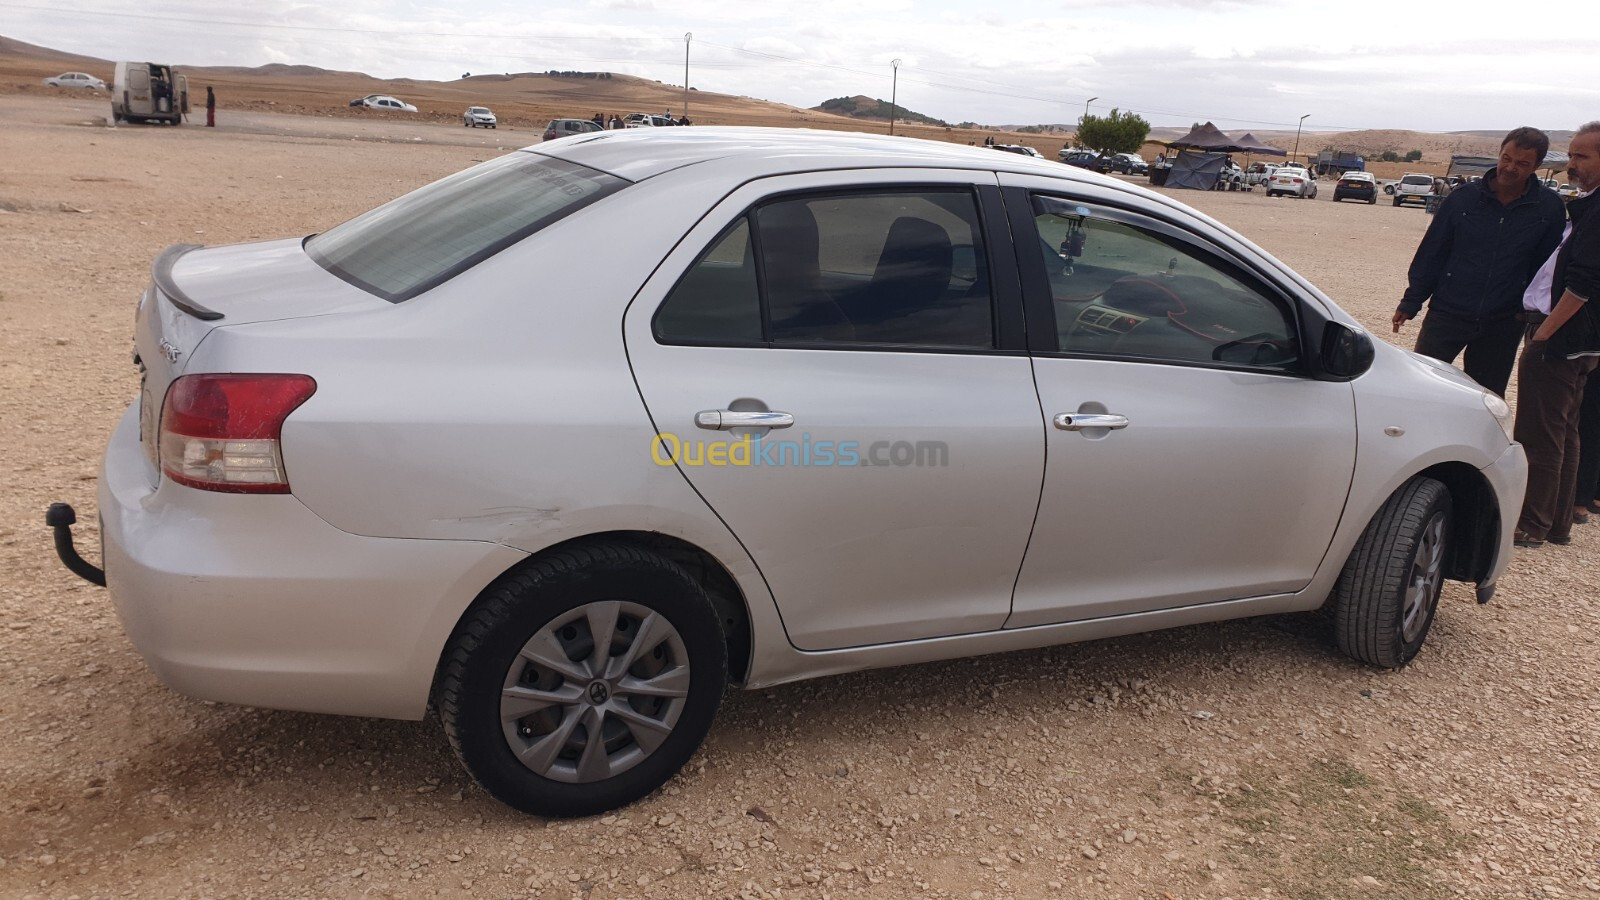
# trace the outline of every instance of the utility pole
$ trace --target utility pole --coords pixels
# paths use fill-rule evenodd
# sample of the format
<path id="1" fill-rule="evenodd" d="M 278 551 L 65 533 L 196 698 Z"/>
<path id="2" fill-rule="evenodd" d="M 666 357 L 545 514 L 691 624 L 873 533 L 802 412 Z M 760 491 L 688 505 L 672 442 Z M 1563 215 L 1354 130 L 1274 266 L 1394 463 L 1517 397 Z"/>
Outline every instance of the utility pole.
<path id="1" fill-rule="evenodd" d="M 1099 98 L 1097 96 L 1086 99 L 1084 115 L 1080 118 L 1078 133 L 1075 137 L 1080 145 L 1084 144 L 1081 138 L 1081 128 L 1089 113 L 1089 108 L 1090 104 Z"/>
<path id="2" fill-rule="evenodd" d="M 1306 114 L 1301 116 L 1297 125 L 1297 132 L 1294 147 L 1294 151 L 1291 155 L 1291 160 L 1295 159 L 1298 155 L 1298 146 L 1304 119 L 1308 117 L 1311 114 Z"/>
<path id="3" fill-rule="evenodd" d="M 901 63 L 900 59 L 896 58 L 891 61 L 893 73 L 892 78 L 891 111 L 889 126 L 889 134 L 894 135 L 894 125 L 897 108 L 897 79 L 898 69 Z"/>
<path id="4" fill-rule="evenodd" d="M 689 63 L 690 45 L 692 38 L 692 32 L 686 32 L 684 36 L 685 44 L 685 70 L 684 85 L 683 116 L 684 120 L 688 118 L 689 102 Z"/>

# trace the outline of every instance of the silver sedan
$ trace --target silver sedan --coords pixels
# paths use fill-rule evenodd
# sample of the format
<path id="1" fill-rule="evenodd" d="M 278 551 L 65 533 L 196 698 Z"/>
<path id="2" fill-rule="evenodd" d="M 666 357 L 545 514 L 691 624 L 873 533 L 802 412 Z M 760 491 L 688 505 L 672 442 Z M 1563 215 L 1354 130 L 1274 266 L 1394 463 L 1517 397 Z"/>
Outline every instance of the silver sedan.
<path id="1" fill-rule="evenodd" d="M 173 246 L 157 260 L 135 322 L 142 391 L 109 440 L 99 490 L 105 582 L 131 640 L 163 682 L 196 698 L 266 707 L 415 719 L 434 706 L 463 765 L 498 799 L 541 816 L 589 815 L 637 800 L 665 783 L 702 744 L 727 685 L 752 689 L 806 678 L 1328 606 L 1338 647 L 1371 666 L 1402 667 L 1423 647 L 1446 578 L 1474 583 L 1486 602 L 1507 562 L 1526 469 L 1503 402 L 1454 369 L 1377 341 L 1313 285 L 1224 226 L 1150 190 L 1050 162 L 934 142 L 809 131 L 699 128 L 609 131 L 503 154 L 310 237 L 215 247 Z"/>

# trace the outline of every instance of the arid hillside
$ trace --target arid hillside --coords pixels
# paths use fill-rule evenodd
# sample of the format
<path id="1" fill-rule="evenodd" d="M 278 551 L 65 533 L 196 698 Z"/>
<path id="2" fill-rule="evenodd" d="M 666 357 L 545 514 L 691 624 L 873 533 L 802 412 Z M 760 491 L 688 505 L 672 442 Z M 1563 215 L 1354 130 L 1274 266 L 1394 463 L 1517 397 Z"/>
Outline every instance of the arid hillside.
<path id="1" fill-rule="evenodd" d="M 468 105 L 489 105 L 498 115 L 503 129 L 536 131 L 552 118 L 623 115 L 633 112 L 684 114 L 683 86 L 611 73 L 479 73 L 449 82 L 402 79 L 380 79 L 358 72 L 333 71 L 310 66 L 273 64 L 250 68 L 188 66 L 172 60 L 189 78 L 196 106 L 205 86 L 214 87 L 221 108 L 372 119 L 395 116 L 454 124 Z M 1430 133 L 1399 130 L 1369 130 L 1354 132 L 1302 132 L 1297 142 L 1302 154 L 1328 148 L 1357 150 L 1373 161 L 1383 150 L 1422 150 L 1421 163 L 1370 163 L 1369 169 L 1382 178 L 1397 178 L 1406 171 L 1444 173 L 1452 153 L 1491 154 L 1498 148 L 1497 132 Z M 688 93 L 688 115 L 697 124 L 797 127 L 879 132 L 888 130 L 885 120 L 858 118 L 746 97 L 694 90 Z M 0 37 L 0 93 L 25 94 L 50 91 L 42 79 L 69 70 L 84 71 L 110 82 L 114 62 L 73 54 Z M 1038 135 L 990 129 L 966 129 L 897 121 L 896 133 L 961 143 L 977 143 L 994 136 L 998 142 L 1029 145 L 1053 160 L 1066 139 L 1062 134 Z M 350 100 L 374 93 L 390 94 L 418 107 L 417 114 L 390 113 L 350 106 Z M 1295 131 L 1256 130 L 1257 138 L 1286 150 L 1296 146 Z M 1172 140 L 1186 129 L 1157 128 L 1151 137 Z M 1150 159 L 1165 148 L 1152 141 L 1141 150 Z M 1571 132 L 1555 132 L 1555 149 L 1564 149 Z"/>

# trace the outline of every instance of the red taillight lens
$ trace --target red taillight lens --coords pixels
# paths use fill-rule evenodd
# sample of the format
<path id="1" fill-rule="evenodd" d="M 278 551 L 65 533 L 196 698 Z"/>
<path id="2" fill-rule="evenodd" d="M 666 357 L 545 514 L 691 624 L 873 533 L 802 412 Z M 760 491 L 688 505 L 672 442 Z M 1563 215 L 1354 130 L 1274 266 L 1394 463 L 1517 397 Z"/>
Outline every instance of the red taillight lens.
<path id="1" fill-rule="evenodd" d="M 199 489 L 236 493 L 290 493 L 279 444 L 283 420 L 315 392 L 316 384 L 310 376 L 285 374 L 202 374 L 179 377 L 169 388 L 161 415 L 159 460 L 164 473 L 175 482 Z"/>

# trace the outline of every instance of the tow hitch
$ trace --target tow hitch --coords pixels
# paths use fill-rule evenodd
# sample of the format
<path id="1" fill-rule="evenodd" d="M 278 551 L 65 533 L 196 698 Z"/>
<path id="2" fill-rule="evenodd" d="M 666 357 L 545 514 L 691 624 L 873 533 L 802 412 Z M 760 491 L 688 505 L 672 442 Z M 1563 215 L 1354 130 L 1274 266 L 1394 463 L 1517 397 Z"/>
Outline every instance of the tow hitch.
<path id="1" fill-rule="evenodd" d="M 73 573 L 98 586 L 105 587 L 105 575 L 103 569 L 93 565 L 81 557 L 74 546 L 71 528 L 76 522 L 75 510 L 67 503 L 52 503 L 47 511 L 46 525 L 54 529 L 55 548 L 61 560 Z"/>

